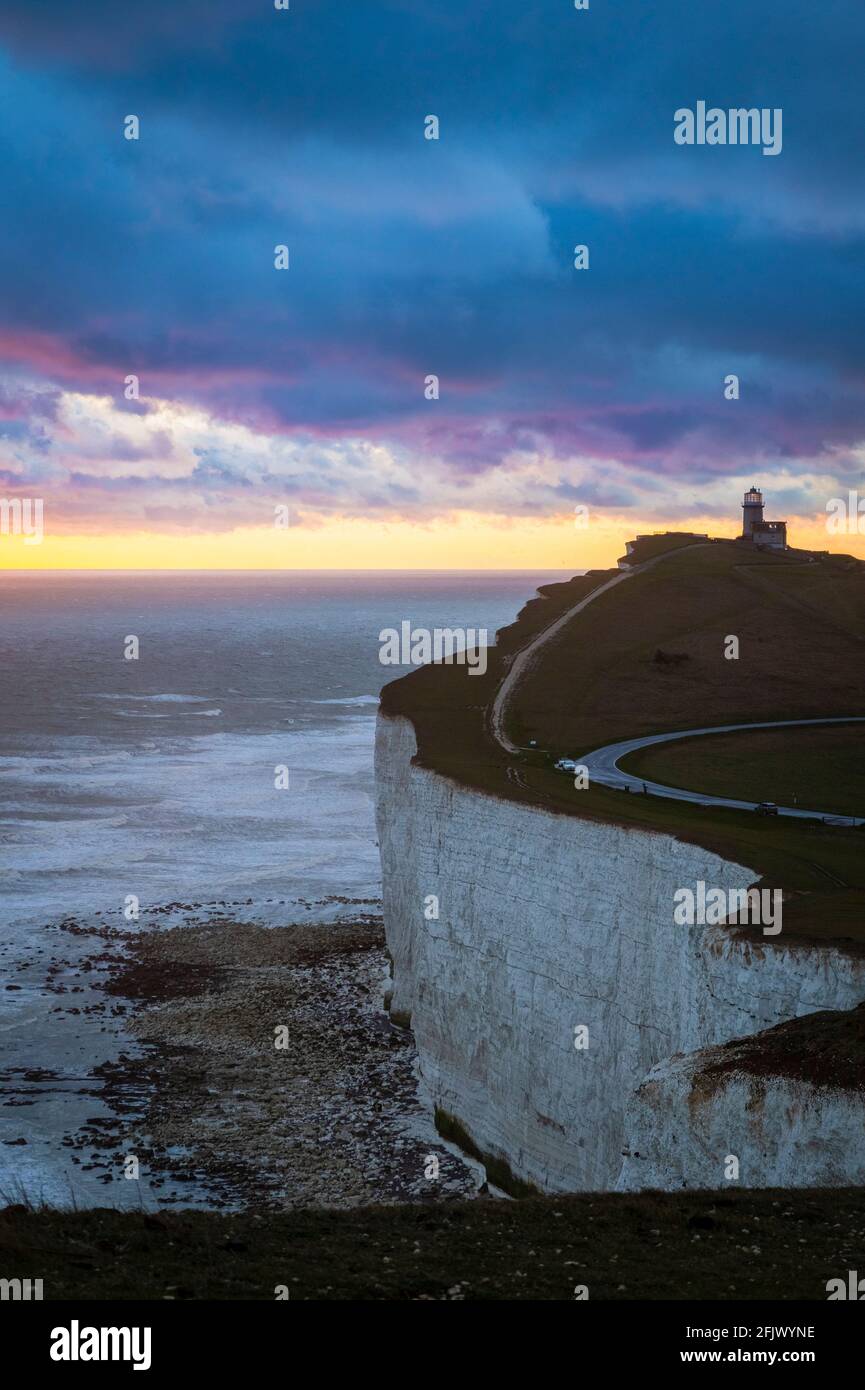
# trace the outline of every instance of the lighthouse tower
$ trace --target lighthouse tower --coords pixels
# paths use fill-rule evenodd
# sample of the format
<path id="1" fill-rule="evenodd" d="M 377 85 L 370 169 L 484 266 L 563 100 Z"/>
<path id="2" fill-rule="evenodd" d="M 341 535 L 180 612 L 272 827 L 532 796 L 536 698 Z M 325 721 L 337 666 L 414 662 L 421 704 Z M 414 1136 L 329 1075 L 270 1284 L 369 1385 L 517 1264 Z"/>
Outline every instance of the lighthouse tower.
<path id="1" fill-rule="evenodd" d="M 751 489 L 745 492 L 743 503 L 743 538 L 754 539 L 755 531 L 762 527 L 763 521 L 763 495 L 756 485 L 752 485 Z"/>

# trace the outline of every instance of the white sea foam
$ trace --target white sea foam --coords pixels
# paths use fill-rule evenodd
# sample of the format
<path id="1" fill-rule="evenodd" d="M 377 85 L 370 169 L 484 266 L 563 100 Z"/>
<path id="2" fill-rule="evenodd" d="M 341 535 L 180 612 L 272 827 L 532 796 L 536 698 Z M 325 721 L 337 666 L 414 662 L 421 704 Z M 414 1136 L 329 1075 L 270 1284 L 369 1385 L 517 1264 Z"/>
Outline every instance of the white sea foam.
<path id="1" fill-rule="evenodd" d="M 315 705 L 332 706 L 378 706 L 379 702 L 379 697 L 374 695 L 364 695 L 360 696 L 324 699 L 308 701 Z"/>
<path id="2" fill-rule="evenodd" d="M 170 693 L 146 694 L 120 693 L 93 693 L 90 698 L 117 701 L 127 701 L 165 703 L 206 703 L 209 697 Z"/>
<path id="3" fill-rule="evenodd" d="M 337 891 L 347 897 L 378 897 L 379 869 L 372 809 L 372 752 L 375 720 L 370 716 L 321 729 L 276 731 L 251 735 L 219 733 L 172 739 L 129 756 L 126 750 L 69 760 L 59 739 L 56 757 L 5 759 L 9 796 L 3 832 L 5 862 L 16 864 L 16 874 L 0 873 L 6 922 L 112 910 L 134 893 L 143 907 L 171 901 L 326 897 Z M 273 782 L 276 766 L 289 768 L 289 788 L 277 791 Z M 33 815 L 37 807 L 58 813 L 42 819 Z"/>

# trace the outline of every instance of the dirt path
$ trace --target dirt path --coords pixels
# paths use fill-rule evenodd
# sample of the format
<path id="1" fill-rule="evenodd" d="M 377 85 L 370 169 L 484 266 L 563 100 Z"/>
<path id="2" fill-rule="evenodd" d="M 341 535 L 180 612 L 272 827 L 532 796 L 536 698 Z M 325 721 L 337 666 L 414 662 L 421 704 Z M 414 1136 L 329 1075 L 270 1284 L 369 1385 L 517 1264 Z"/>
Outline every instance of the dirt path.
<path id="1" fill-rule="evenodd" d="M 602 583 L 533 638 L 513 659 L 507 674 L 501 684 L 490 708 L 489 725 L 493 738 L 508 753 L 518 753 L 522 750 L 510 740 L 504 728 L 508 705 L 520 680 L 535 663 L 542 647 L 555 636 L 576 616 L 602 595 L 636 575 L 647 571 L 671 555 L 680 553 L 681 547 L 667 551 L 644 562 L 617 573 L 610 579 Z"/>

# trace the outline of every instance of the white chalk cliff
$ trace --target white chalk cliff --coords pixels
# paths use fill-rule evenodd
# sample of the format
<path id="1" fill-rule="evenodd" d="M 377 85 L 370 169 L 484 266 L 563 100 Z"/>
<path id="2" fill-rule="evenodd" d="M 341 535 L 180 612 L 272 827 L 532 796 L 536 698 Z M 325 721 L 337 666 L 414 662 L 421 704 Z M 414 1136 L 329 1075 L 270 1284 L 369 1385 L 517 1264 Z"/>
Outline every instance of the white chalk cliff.
<path id="1" fill-rule="evenodd" d="M 633 1097 L 626 1116 L 629 1149 L 617 1185 L 622 1191 L 646 1188 L 713 1188 L 721 1185 L 719 1177 L 731 1157 L 736 1160 L 735 1177 L 739 1185 L 753 1187 L 865 1185 L 865 1096 L 862 1092 L 811 1083 L 796 1077 L 751 1072 L 747 1066 L 714 1080 L 709 1072 L 721 1049 L 710 1049 L 668 1059 L 654 1067 Z"/>
<path id="2" fill-rule="evenodd" d="M 737 1155 L 745 1186 L 863 1182 L 863 1109 L 860 1095 L 830 1091 L 813 1096 L 804 1083 L 764 1080 L 758 1124 L 748 1081 L 727 1078 L 716 1105 L 695 1105 L 691 1081 L 701 1063 L 686 1056 L 818 1010 L 848 1010 L 865 998 L 865 961 L 831 945 L 784 945 L 783 936 L 756 942 L 722 927 L 678 926 L 672 921 L 675 889 L 704 881 L 714 886 L 743 889 L 759 879 L 758 871 L 669 836 L 564 816 L 471 790 L 412 762 L 417 742 L 408 719 L 379 714 L 376 756 L 377 816 L 382 859 L 385 925 L 393 966 L 393 1014 L 411 1018 L 428 1101 L 457 1122 L 481 1153 L 505 1165 L 515 1178 L 546 1192 L 644 1187 L 723 1186 L 727 1155 Z M 588 1027 L 588 1047 L 575 1048 L 575 1028 Z M 424 915 L 431 894 L 439 898 L 439 918 Z"/>

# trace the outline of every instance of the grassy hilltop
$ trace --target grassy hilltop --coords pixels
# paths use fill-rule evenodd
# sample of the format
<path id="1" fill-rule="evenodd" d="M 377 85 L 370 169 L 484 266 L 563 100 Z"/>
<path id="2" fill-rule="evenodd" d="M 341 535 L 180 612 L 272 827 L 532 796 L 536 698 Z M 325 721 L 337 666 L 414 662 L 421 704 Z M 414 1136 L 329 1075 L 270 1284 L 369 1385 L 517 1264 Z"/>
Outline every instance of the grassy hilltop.
<path id="1" fill-rule="evenodd" d="M 618 739 L 715 724 L 865 714 L 865 564 L 840 556 L 813 557 L 806 552 L 765 553 L 733 542 L 722 541 L 674 550 L 651 568 L 598 598 L 544 650 L 542 659 L 520 684 L 513 715 L 520 743 L 534 737 L 543 748 L 581 752 Z M 726 636 L 739 638 L 739 660 L 724 659 Z"/>

